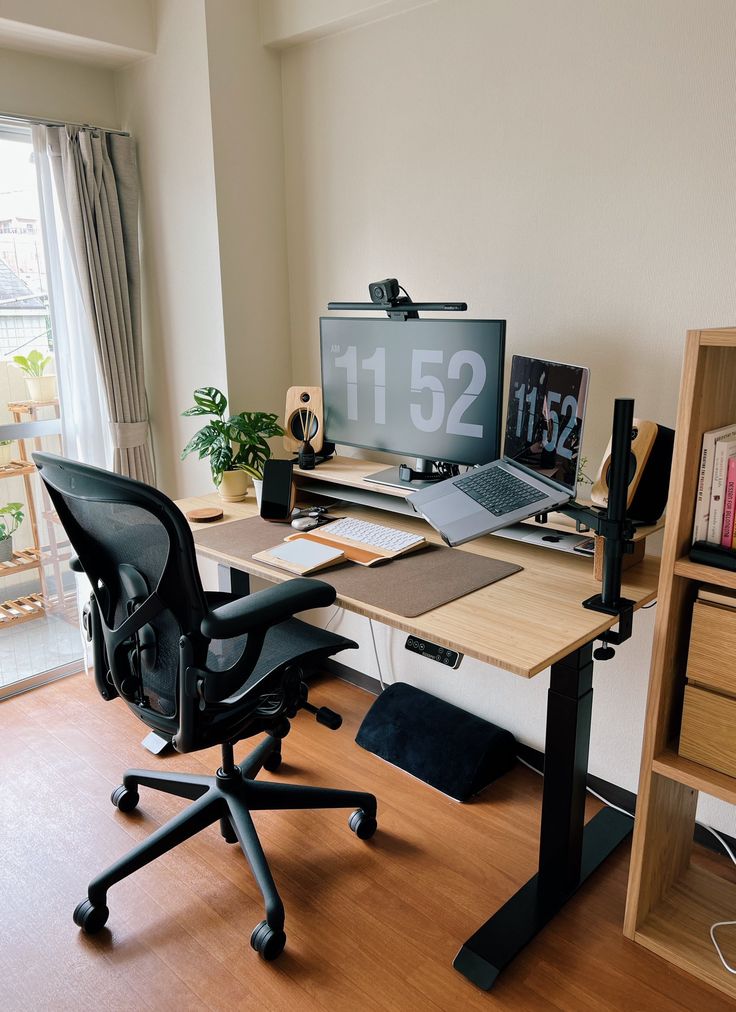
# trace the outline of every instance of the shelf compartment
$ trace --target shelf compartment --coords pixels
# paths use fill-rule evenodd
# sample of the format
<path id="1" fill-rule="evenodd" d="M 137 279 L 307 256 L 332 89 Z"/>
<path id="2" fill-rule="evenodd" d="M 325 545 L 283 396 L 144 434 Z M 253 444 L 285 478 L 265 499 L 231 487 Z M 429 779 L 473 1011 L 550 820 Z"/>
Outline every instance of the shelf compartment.
<path id="1" fill-rule="evenodd" d="M 19 551 L 14 551 L 12 559 L 4 562 L 0 562 L 0 577 L 12 575 L 34 568 L 39 569 L 41 565 L 39 551 L 33 547 Z"/>
<path id="2" fill-rule="evenodd" d="M 50 407 L 59 408 L 59 400 L 57 396 L 51 399 L 37 401 L 28 399 L 26 400 L 9 402 L 7 406 L 10 413 L 25 414 L 33 414 L 36 409 L 40 407 Z"/>
<path id="3" fill-rule="evenodd" d="M 35 593 L 0 603 L 0 629 L 15 625 L 45 616 L 45 607 L 43 597 L 39 594 Z"/>
<path id="4" fill-rule="evenodd" d="M 736 804 L 736 778 L 717 771 L 679 755 L 674 749 L 668 749 L 656 756 L 652 764 L 652 771 L 684 785 L 712 796 L 731 804 Z"/>
<path id="5" fill-rule="evenodd" d="M 681 557 L 674 565 L 674 575 L 730 589 L 736 589 L 736 572 L 711 566 L 691 562 L 687 557 Z"/>
<path id="6" fill-rule="evenodd" d="M 705 981 L 731 997 L 736 998 L 736 979 L 722 967 L 710 938 L 710 928 L 713 923 L 733 918 L 736 911 L 736 884 L 695 866 L 691 866 L 679 880 L 675 882 L 635 934 L 635 940 L 653 952 Z M 719 939 L 725 957 L 732 965 L 736 960 L 736 927 L 722 929 Z"/>
<path id="7" fill-rule="evenodd" d="M 26 460 L 11 460 L 8 464 L 0 465 L 0 479 L 5 478 L 20 477 L 35 473 L 36 469 L 34 464 Z"/>

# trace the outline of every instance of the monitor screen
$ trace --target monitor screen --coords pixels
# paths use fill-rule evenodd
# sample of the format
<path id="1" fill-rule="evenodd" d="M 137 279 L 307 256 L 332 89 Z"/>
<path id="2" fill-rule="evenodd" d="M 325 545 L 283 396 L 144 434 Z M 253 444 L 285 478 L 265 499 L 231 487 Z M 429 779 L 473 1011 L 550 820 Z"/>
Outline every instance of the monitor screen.
<path id="1" fill-rule="evenodd" d="M 363 318 L 326 317 L 320 318 L 322 383 L 325 415 L 325 438 L 331 442 L 421 458 L 469 465 L 486 463 L 499 457 L 505 335 L 505 321 L 463 320 L 395 320 Z"/>
<path id="2" fill-rule="evenodd" d="M 563 486 L 574 495 L 577 487 L 578 464 L 590 371 L 586 368 L 520 356 L 513 356 L 510 379 L 504 449 L 505 456 Z"/>

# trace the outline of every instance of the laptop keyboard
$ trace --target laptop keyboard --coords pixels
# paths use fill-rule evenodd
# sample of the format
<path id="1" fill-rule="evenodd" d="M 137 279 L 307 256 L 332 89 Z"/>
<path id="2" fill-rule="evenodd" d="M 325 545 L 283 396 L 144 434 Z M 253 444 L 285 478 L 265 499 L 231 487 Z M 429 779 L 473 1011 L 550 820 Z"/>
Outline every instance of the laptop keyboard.
<path id="1" fill-rule="evenodd" d="M 495 516 L 500 516 L 547 498 L 548 494 L 526 483 L 501 467 L 493 467 L 477 472 L 472 472 L 455 482 L 456 486 Z"/>

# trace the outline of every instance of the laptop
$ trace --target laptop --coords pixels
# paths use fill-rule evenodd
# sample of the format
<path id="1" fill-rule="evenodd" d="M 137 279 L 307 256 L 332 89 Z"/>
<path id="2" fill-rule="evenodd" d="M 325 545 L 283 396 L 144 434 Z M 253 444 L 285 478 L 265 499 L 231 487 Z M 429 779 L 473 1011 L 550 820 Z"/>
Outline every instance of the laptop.
<path id="1" fill-rule="evenodd" d="M 521 356 L 512 357 L 503 457 L 408 496 L 410 506 L 434 527 L 449 546 L 456 546 L 543 512 L 552 511 L 575 497 L 579 457 L 590 374 L 587 368 Z"/>

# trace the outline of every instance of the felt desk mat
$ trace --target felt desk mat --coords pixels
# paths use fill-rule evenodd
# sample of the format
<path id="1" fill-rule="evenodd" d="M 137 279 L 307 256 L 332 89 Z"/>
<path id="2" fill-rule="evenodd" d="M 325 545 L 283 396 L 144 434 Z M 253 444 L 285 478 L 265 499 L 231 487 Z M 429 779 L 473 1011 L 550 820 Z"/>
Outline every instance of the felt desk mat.
<path id="1" fill-rule="evenodd" d="M 409 618 L 415 617 L 498 581 L 521 570 L 519 566 L 472 553 L 430 544 L 421 550 L 372 567 L 346 562 L 314 574 L 315 578 L 331 584 L 341 596 Z M 249 560 L 253 554 L 276 546 L 293 531 L 289 525 L 271 524 L 257 516 L 221 525 L 214 525 L 194 532 L 195 545 Z"/>

